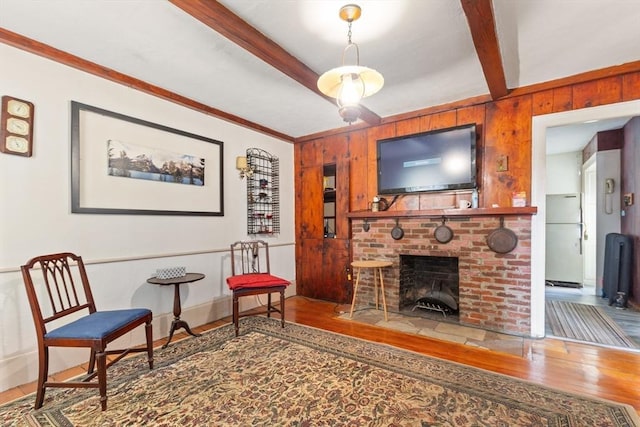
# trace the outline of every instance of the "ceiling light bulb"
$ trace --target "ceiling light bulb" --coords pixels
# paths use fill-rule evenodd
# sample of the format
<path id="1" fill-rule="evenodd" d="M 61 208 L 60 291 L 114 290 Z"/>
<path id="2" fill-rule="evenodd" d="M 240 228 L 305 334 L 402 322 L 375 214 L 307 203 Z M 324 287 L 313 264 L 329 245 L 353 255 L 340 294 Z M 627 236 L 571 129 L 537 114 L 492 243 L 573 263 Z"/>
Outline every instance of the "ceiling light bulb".
<path id="1" fill-rule="evenodd" d="M 364 91 L 364 84 L 357 74 L 348 73 L 342 76 L 342 83 L 338 92 L 337 102 L 340 107 L 357 105 L 363 97 Z"/>

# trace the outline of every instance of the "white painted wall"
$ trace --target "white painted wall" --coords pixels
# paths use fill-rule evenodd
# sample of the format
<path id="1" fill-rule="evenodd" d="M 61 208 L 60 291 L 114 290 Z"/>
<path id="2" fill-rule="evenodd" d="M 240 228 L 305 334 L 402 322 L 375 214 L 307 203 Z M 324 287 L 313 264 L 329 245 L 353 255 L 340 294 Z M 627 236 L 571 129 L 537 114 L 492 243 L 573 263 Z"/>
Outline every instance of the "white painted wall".
<path id="1" fill-rule="evenodd" d="M 596 256 L 597 260 L 596 269 L 596 295 L 602 295 L 605 249 L 606 235 L 610 233 L 620 233 L 621 227 L 621 196 L 620 189 L 621 149 L 601 151 L 596 153 L 596 207 L 597 211 L 596 218 L 597 239 L 596 242 Z M 615 183 L 613 193 L 605 193 L 605 179 L 612 178 Z"/>
<path id="2" fill-rule="evenodd" d="M 230 311 L 229 293 L 223 280 L 229 273 L 228 247 L 231 242 L 248 238 L 246 231 L 246 185 L 235 169 L 235 157 L 250 147 L 261 148 L 280 158 L 281 214 L 281 234 L 267 239 L 272 246 L 272 272 L 291 280 L 295 280 L 293 145 L 73 69 L 0 43 L 0 93 L 32 101 L 35 106 L 34 153 L 32 158 L 0 154 L 0 391 L 34 380 L 37 374 L 35 333 L 19 267 L 33 256 L 62 251 L 78 252 L 85 259 L 99 309 L 122 308 L 138 306 L 149 307 L 154 313 L 154 338 L 166 336 L 172 317 L 173 289 L 147 284 L 146 280 L 160 267 L 186 266 L 188 270 L 206 274 L 205 280 L 182 287 L 183 318 L 194 326 L 226 316 Z M 224 142 L 224 217 L 71 214 L 70 204 L 70 100 L 87 104 Z M 86 355 L 65 351 L 53 351 L 51 373 L 86 361 Z M 126 339 L 143 343 L 141 331 Z"/>
<path id="3" fill-rule="evenodd" d="M 583 282 L 588 288 L 590 294 L 596 295 L 597 269 L 597 241 L 598 237 L 597 230 L 597 194 L 596 167 L 595 156 L 591 156 L 583 166 L 583 186 L 584 194 L 583 217 L 584 224 L 583 237 L 584 261 L 584 275 Z"/>

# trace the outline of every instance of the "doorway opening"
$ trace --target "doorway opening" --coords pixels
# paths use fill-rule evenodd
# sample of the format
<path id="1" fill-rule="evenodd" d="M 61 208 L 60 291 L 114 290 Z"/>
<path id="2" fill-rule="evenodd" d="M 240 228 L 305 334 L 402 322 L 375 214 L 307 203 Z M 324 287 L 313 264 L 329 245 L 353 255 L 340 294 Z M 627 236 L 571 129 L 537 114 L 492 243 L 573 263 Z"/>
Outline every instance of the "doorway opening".
<path id="1" fill-rule="evenodd" d="M 531 335 L 541 337 L 545 335 L 545 318 L 546 282 L 545 278 L 546 252 L 546 207 L 547 184 L 546 170 L 547 164 L 547 133 L 549 128 L 566 125 L 579 124 L 589 120 L 601 120 L 625 117 L 632 117 L 640 114 L 640 101 L 627 102 L 546 115 L 533 117 L 532 136 L 532 204 L 538 207 L 538 213 L 532 217 L 532 278 L 531 310 L 532 314 L 531 323 Z"/>

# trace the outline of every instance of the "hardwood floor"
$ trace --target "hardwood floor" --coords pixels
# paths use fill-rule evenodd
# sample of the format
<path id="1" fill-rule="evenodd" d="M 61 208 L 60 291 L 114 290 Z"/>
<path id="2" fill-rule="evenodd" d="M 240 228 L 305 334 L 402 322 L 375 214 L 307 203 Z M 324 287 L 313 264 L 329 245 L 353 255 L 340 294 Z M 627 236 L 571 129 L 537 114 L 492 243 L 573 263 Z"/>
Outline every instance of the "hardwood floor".
<path id="1" fill-rule="evenodd" d="M 469 365 L 559 389 L 629 404 L 640 414 L 640 352 L 611 349 L 551 339 L 526 339 L 524 357 L 458 344 L 340 319 L 338 314 L 349 311 L 350 305 L 343 305 L 296 296 L 286 300 L 286 321 L 302 324 L 368 340 L 387 344 L 431 356 Z M 34 387 L 32 383 L 0 393 L 0 403 L 11 400 L 33 391 Z M 228 323 L 228 318 L 193 329 L 200 332 Z M 79 373 L 79 367 L 55 376 L 70 376 Z M 158 345 L 164 344 L 165 339 L 158 339 Z M 183 332 L 175 337 L 186 337 Z"/>

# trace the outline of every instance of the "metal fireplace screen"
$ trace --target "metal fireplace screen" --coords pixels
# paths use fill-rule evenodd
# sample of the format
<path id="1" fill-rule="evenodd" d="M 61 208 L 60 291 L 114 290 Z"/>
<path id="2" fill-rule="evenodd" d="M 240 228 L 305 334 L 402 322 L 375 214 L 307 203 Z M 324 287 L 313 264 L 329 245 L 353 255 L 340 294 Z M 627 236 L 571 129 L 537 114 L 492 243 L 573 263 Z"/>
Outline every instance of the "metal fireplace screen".
<path id="1" fill-rule="evenodd" d="M 458 312 L 459 287 L 458 257 L 419 256 L 409 255 L 400 255 L 400 311 L 405 310 L 415 311 L 416 309 L 437 311 L 445 315 Z"/>

